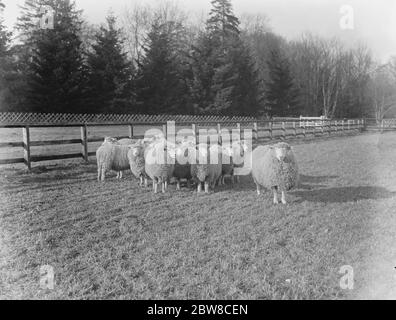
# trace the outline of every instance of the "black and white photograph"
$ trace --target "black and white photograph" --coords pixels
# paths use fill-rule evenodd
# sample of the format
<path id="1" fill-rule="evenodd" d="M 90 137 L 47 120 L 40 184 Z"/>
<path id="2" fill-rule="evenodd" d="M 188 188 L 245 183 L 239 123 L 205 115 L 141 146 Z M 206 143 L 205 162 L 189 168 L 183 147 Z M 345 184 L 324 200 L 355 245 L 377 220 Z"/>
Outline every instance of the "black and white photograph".
<path id="1" fill-rule="evenodd" d="M 248 301 L 299 300 L 396 300 L 396 0 L 0 0 L 0 300 L 95 300 L 152 301 L 140 311 L 149 318 L 216 316 L 246 316 L 253 313 Z M 188 302 L 189 308 L 176 303 Z"/>

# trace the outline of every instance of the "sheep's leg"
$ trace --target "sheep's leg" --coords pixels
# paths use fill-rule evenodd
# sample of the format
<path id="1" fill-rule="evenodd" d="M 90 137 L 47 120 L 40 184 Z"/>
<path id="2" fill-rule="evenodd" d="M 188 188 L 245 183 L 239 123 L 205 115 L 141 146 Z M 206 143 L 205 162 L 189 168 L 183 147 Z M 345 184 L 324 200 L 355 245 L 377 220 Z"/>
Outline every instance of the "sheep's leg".
<path id="1" fill-rule="evenodd" d="M 104 182 L 105 181 L 106 169 L 107 168 L 102 168 L 101 171 L 101 181 Z"/>
<path id="2" fill-rule="evenodd" d="M 181 189 L 180 180 L 177 180 L 177 188 L 176 186 L 177 191 L 180 191 Z"/>
<path id="3" fill-rule="evenodd" d="M 234 176 L 236 181 L 236 183 L 238 183 L 239 185 L 240 181 L 240 176 L 236 175 L 238 176 Z"/>
<path id="4" fill-rule="evenodd" d="M 168 181 L 166 180 L 164 182 L 164 186 L 166 192 L 168 189 Z"/>
<path id="5" fill-rule="evenodd" d="M 200 182 L 198 182 L 197 192 L 200 193 L 201 193 L 202 189 L 202 183 Z"/>
<path id="6" fill-rule="evenodd" d="M 162 182 L 162 192 L 163 194 L 166 193 L 166 182 Z"/>
<path id="7" fill-rule="evenodd" d="M 209 183 L 207 182 L 205 182 L 205 193 L 209 193 Z"/>
<path id="8" fill-rule="evenodd" d="M 260 185 L 256 183 L 257 191 L 257 193 L 260 197 L 261 193 L 261 189 Z"/>
<path id="9" fill-rule="evenodd" d="M 146 177 L 144 180 L 144 185 L 147 189 L 148 187 L 148 180 Z"/>
<path id="10" fill-rule="evenodd" d="M 144 179 L 143 176 L 140 176 L 140 187 L 143 187 L 144 183 Z"/>
<path id="11" fill-rule="evenodd" d="M 158 184 L 156 180 L 153 180 L 153 188 L 155 195 L 158 191 Z"/>
<path id="12" fill-rule="evenodd" d="M 279 203 L 278 196 L 278 191 L 276 187 L 274 188 L 272 188 L 274 196 L 273 204 L 274 202 L 274 204 L 278 204 Z"/>
<path id="13" fill-rule="evenodd" d="M 101 180 L 101 171 L 102 171 L 101 167 L 98 167 L 98 176 L 97 179 L 99 183 Z"/>
<path id="14" fill-rule="evenodd" d="M 286 192 L 284 191 L 282 191 L 282 195 L 281 200 L 282 204 L 287 204 L 286 197 Z"/>
<path id="15" fill-rule="evenodd" d="M 233 186 L 235 183 L 235 177 L 233 173 L 231 176 L 231 182 Z"/>
<path id="16" fill-rule="evenodd" d="M 123 177 L 123 171 L 120 171 L 119 174 L 119 179 L 121 180 Z"/>
<path id="17" fill-rule="evenodd" d="M 191 180 L 188 179 L 187 182 L 187 188 L 191 188 Z"/>

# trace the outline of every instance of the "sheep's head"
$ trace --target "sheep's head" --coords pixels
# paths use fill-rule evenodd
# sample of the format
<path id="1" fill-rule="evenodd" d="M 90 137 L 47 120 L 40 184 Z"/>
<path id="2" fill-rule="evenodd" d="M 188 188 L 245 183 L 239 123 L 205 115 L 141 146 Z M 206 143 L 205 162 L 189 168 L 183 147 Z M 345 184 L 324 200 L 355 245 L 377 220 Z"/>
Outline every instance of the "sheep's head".
<path id="1" fill-rule="evenodd" d="M 291 154 L 292 150 L 292 149 L 290 145 L 286 143 L 279 143 L 273 146 L 275 151 L 276 157 L 278 160 L 283 162 L 286 158 L 288 158 L 290 152 Z"/>
<path id="2" fill-rule="evenodd" d="M 138 145 L 133 145 L 129 147 L 130 151 L 130 152 L 134 158 L 136 158 L 140 156 L 144 156 L 144 146 L 140 144 L 136 144 Z"/>
<path id="3" fill-rule="evenodd" d="M 104 139 L 104 143 L 116 144 L 118 142 L 116 138 L 110 137 L 105 137 Z"/>

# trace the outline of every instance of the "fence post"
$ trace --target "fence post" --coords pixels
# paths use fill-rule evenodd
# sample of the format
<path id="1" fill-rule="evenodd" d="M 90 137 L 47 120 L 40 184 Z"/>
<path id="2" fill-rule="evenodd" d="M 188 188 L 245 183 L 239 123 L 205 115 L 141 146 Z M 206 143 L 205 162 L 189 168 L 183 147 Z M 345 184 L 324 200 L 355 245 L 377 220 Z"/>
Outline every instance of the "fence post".
<path id="1" fill-rule="evenodd" d="M 167 139 L 167 126 L 165 123 L 163 126 L 163 134 L 166 141 Z"/>
<path id="2" fill-rule="evenodd" d="M 81 134 L 82 152 L 82 156 L 85 162 L 87 163 L 89 162 L 88 153 L 88 149 L 87 132 L 87 126 L 86 124 L 81 127 Z"/>
<path id="3" fill-rule="evenodd" d="M 324 130 L 325 122 L 326 121 L 322 120 L 322 124 L 321 129 L 322 135 L 324 135 Z"/>
<path id="4" fill-rule="evenodd" d="M 237 123 L 237 129 L 239 133 L 239 140 L 242 141 L 242 137 L 241 124 L 239 123 Z"/>
<path id="5" fill-rule="evenodd" d="M 273 135 L 273 123 L 272 120 L 269 124 L 270 139 L 273 140 L 274 136 Z"/>
<path id="6" fill-rule="evenodd" d="M 345 130 L 344 125 L 344 120 L 342 120 L 342 131 L 344 131 Z"/>
<path id="7" fill-rule="evenodd" d="M 25 163 L 28 168 L 28 170 L 31 170 L 31 161 L 30 142 L 30 130 L 29 126 L 27 126 L 22 128 L 23 132 L 23 141 L 24 155 L 24 159 Z"/>
<path id="8" fill-rule="evenodd" d="M 132 124 L 130 124 L 129 127 L 129 135 L 130 139 L 133 139 L 134 135 L 134 129 Z"/>
<path id="9" fill-rule="evenodd" d="M 332 130 L 331 120 L 329 120 L 328 123 L 328 135 L 331 136 Z"/>
<path id="10" fill-rule="evenodd" d="M 285 122 L 282 122 L 282 127 L 283 135 L 283 139 L 286 140 L 286 126 Z"/>
<path id="11" fill-rule="evenodd" d="M 195 138 L 195 142 L 197 146 L 199 143 L 199 138 L 196 124 L 192 124 L 192 131 Z"/>
<path id="12" fill-rule="evenodd" d="M 297 131 L 296 122 L 293 122 L 294 133 L 294 137 L 297 138 Z"/>
<path id="13" fill-rule="evenodd" d="M 222 137 L 221 124 L 219 124 L 221 123 L 217 124 L 218 137 L 218 141 L 219 145 L 222 145 L 223 144 Z M 231 141 L 230 142 L 231 144 Z"/>
<path id="14" fill-rule="evenodd" d="M 335 128 L 335 132 L 338 132 L 338 122 L 336 119 L 334 123 Z"/>
<path id="15" fill-rule="evenodd" d="M 306 124 L 304 121 L 303 126 L 303 133 L 305 139 L 307 137 Z"/>
<path id="16" fill-rule="evenodd" d="M 258 142 L 259 138 L 258 126 L 257 122 L 253 124 L 253 132 L 254 136 L 253 136 L 255 141 Z"/>

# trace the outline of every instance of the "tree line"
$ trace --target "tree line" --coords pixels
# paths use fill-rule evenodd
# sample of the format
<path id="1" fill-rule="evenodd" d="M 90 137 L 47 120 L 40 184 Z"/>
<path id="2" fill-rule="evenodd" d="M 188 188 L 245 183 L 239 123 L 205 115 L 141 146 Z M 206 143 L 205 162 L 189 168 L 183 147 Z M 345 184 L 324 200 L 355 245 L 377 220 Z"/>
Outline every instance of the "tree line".
<path id="1" fill-rule="evenodd" d="M 12 32 L 6 29 L 0 15 L 0 111 L 16 111 L 68 113 L 115 113 L 243 115 L 267 117 L 325 116 L 329 118 L 385 117 L 395 115 L 396 91 L 396 57 L 385 64 L 376 63 L 370 51 L 363 44 L 347 50 L 338 39 L 326 39 L 306 33 L 296 40 L 288 41 L 271 30 L 265 17 L 261 15 L 235 15 L 230 0 L 213 0 L 211 12 L 205 17 L 191 17 L 172 2 L 163 2 L 155 7 L 139 5 L 129 9 L 120 18 L 109 12 L 104 24 L 98 27 L 90 24 L 81 17 L 83 13 L 72 0 L 25 0 L 16 27 Z M 41 23 L 46 8 L 51 8 L 53 26 L 44 29 Z M 0 11 L 4 12 L 4 4 L 0 1 Z"/>

